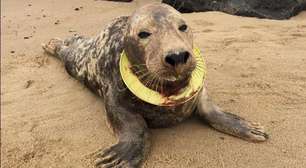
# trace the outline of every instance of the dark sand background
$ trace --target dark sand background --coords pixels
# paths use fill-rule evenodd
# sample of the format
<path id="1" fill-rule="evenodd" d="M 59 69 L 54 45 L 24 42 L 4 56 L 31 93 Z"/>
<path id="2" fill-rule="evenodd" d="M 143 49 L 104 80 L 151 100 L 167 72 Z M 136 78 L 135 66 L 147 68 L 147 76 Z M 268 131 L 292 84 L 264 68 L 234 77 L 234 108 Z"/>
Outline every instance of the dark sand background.
<path id="1" fill-rule="evenodd" d="M 195 120 L 188 121 L 172 128 L 152 130 L 152 151 L 143 167 L 150 168 L 239 168 L 306 168 L 306 13 L 304 12 L 289 20 L 280 21 L 233 16 L 218 12 L 199 13 L 183 14 L 193 29 L 196 43 L 202 50 L 207 59 L 208 69 L 208 85 L 211 95 L 215 102 L 226 110 L 263 124 L 271 137 L 268 142 L 257 144 L 244 141 L 215 131 Z M 95 151 L 113 144 L 116 140 L 106 125 L 103 102 L 66 73 L 62 64 L 57 60 L 46 55 L 39 45 L 53 37 L 65 38 L 77 33 L 89 36 L 99 33 L 108 22 L 115 17 L 129 14 L 136 8 L 151 1 L 138 0 L 131 3 L 122 3 L 88 0 L 2 0 L 1 13 L 1 131 L 2 137 L 1 168 L 79 168 L 92 167 L 91 159 Z"/>

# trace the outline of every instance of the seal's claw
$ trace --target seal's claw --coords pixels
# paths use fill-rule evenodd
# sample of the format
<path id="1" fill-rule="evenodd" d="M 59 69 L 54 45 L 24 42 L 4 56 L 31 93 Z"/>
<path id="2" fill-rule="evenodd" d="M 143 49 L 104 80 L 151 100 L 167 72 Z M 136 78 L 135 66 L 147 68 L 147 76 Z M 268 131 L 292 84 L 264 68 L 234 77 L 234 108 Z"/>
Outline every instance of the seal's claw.
<path id="1" fill-rule="evenodd" d="M 266 141 L 269 137 L 267 133 L 265 131 L 263 127 L 259 123 L 255 123 L 245 120 L 244 119 L 239 117 L 236 124 L 235 128 L 237 131 L 236 135 L 242 138 L 243 139 L 254 142 L 261 142 Z"/>
<path id="2" fill-rule="evenodd" d="M 142 150 L 144 150 L 140 147 L 142 146 L 137 143 L 131 142 L 119 142 L 118 144 L 114 145 L 107 149 L 98 153 L 96 156 L 96 159 L 95 164 L 97 168 L 123 168 L 133 168 L 138 166 L 141 162 L 142 154 Z"/>
<path id="3" fill-rule="evenodd" d="M 263 128 L 260 124 L 256 123 L 256 124 L 243 120 L 245 121 L 242 121 L 247 123 L 245 127 L 247 128 L 245 128 L 246 130 L 245 135 L 246 135 L 244 139 L 249 140 L 255 142 L 260 142 L 265 141 L 270 138 L 269 137 L 267 133 L 266 134 Z M 242 126 L 244 125 L 243 123 Z"/>

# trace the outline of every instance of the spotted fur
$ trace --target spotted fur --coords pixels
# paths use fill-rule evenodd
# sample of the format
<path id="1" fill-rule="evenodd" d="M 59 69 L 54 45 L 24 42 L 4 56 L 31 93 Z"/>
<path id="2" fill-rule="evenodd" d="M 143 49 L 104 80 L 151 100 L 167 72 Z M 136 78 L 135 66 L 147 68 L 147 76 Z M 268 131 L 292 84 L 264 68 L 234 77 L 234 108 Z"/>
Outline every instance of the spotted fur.
<path id="1" fill-rule="evenodd" d="M 179 123 L 194 114 L 201 119 L 206 121 L 212 127 L 222 132 L 248 140 L 257 142 L 261 141 L 265 141 L 268 137 L 260 125 L 252 123 L 236 115 L 224 112 L 209 100 L 205 86 L 202 90 L 201 93 L 186 103 L 171 107 L 163 106 L 157 106 L 144 102 L 131 93 L 122 80 L 119 70 L 119 63 L 120 55 L 125 48 L 129 40 L 125 40 L 128 29 L 130 16 L 123 16 L 113 20 L 99 35 L 93 38 L 87 38 L 80 36 L 75 36 L 65 40 L 53 39 L 47 44 L 43 46 L 45 51 L 57 57 L 63 62 L 68 73 L 73 77 L 86 85 L 91 90 L 99 96 L 104 97 L 105 107 L 107 118 L 118 138 L 118 143 L 105 150 L 99 151 L 96 158 L 96 167 L 139 167 L 147 154 L 150 146 L 150 133 L 148 128 L 161 127 L 167 127 Z M 162 17 L 171 21 L 171 17 L 166 18 L 176 11 L 165 5 L 155 5 L 145 7 L 140 15 L 144 15 L 147 11 L 146 9 L 150 9 L 150 12 L 157 12 L 157 16 L 150 19 L 159 19 Z"/>
<path id="2" fill-rule="evenodd" d="M 107 97 L 107 90 L 111 87 L 118 95 L 115 100 L 122 103 L 121 105 L 125 106 L 133 111 L 136 111 L 140 113 L 147 119 L 148 123 L 151 127 L 164 127 L 172 125 L 184 120 L 185 119 L 190 116 L 196 105 L 196 98 L 183 105 L 171 107 L 161 107 L 149 104 L 140 100 L 129 91 L 123 82 L 119 70 L 119 57 L 124 48 L 124 36 L 127 26 L 128 17 L 124 16 L 114 19 L 97 37 L 91 38 L 85 38 L 81 36 L 75 36 L 65 40 L 61 45 L 57 46 L 56 55 L 64 62 L 67 72 L 72 76 L 84 84 L 95 93 L 102 97 Z"/>

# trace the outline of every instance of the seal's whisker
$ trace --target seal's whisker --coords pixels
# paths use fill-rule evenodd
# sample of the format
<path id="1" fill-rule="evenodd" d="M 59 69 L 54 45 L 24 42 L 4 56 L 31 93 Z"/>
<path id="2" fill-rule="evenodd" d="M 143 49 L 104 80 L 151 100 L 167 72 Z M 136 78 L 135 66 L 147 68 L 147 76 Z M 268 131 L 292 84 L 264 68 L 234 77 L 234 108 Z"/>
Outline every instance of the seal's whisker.
<path id="1" fill-rule="evenodd" d="M 138 76 L 138 79 L 143 79 L 141 78 L 145 76 L 150 72 L 143 71 L 141 75 Z M 136 72 L 136 74 L 140 74 L 142 72 L 140 71 L 141 72 Z M 144 72 L 144 73 L 143 74 L 143 72 Z"/>
<path id="2" fill-rule="evenodd" d="M 147 64 L 133 64 L 135 65 L 131 65 L 129 68 L 133 70 L 134 68 L 135 71 L 140 70 L 145 70 L 143 71 L 148 70 L 147 68 Z M 154 64 L 150 64 L 153 65 L 157 65 L 160 63 L 156 63 Z"/>
<path id="3" fill-rule="evenodd" d="M 154 77 L 155 75 L 155 79 L 153 83 L 152 87 L 154 91 L 159 91 L 157 90 L 158 88 L 158 77 L 155 73 Z"/>
<path id="4" fill-rule="evenodd" d="M 153 79 L 153 75 L 151 74 L 150 74 L 147 79 L 148 81 L 147 86 L 150 87 L 150 85 Z"/>
<path id="5" fill-rule="evenodd" d="M 146 70 L 148 70 L 144 67 L 136 66 L 132 66 L 129 68 L 133 71 Z"/>
<path id="6" fill-rule="evenodd" d="M 144 67 L 145 69 L 146 65 L 136 64 L 135 65 L 131 65 L 130 68 L 135 68 Z"/>
<path id="7" fill-rule="evenodd" d="M 144 78 L 150 73 L 146 73 L 142 74 L 142 75 L 138 77 L 139 81 L 143 81 L 143 77 Z M 133 84 L 137 82 L 137 81 L 136 79 L 133 83 Z M 144 81 L 145 81 L 145 80 L 144 79 Z"/>
<path id="8" fill-rule="evenodd" d="M 154 89 L 154 85 L 156 85 L 157 77 L 156 73 L 155 75 L 154 73 L 152 83 L 150 87 L 152 90 L 156 91 L 158 91 Z"/>
<path id="9" fill-rule="evenodd" d="M 131 66 L 145 66 L 147 64 L 144 63 L 142 64 L 134 64 Z"/>
<path id="10" fill-rule="evenodd" d="M 147 84 L 151 83 L 152 79 L 152 77 L 151 79 L 152 74 L 149 74 L 148 76 L 148 80 L 147 78 L 146 81 L 145 86 L 149 87 L 149 85 Z"/>
<path id="11" fill-rule="evenodd" d="M 130 67 L 137 66 L 147 66 L 147 64 L 145 63 L 141 63 L 143 64 L 134 64 Z M 161 63 L 157 62 L 155 63 L 150 63 L 150 65 L 157 65 Z"/>
<path id="12" fill-rule="evenodd" d="M 163 84 L 164 84 L 164 80 L 161 80 L 161 93 L 165 92 L 164 91 Z"/>
<path id="13" fill-rule="evenodd" d="M 143 76 L 138 77 L 139 80 L 145 82 L 147 81 L 146 77 L 149 77 L 147 76 L 151 74 L 148 72 L 143 74 L 141 75 Z"/>
<path id="14" fill-rule="evenodd" d="M 145 84 L 146 87 L 148 87 L 150 82 L 151 82 L 152 78 L 152 75 L 151 74 L 147 74 L 143 79 L 142 81 L 144 81 L 141 83 Z"/>
<path id="15" fill-rule="evenodd" d="M 141 70 L 139 70 L 135 72 L 133 72 L 137 75 L 142 74 L 140 73 L 149 72 L 145 69 Z"/>
<path id="16" fill-rule="evenodd" d="M 143 82 L 145 83 L 143 83 L 147 88 L 147 83 L 149 82 L 147 78 L 146 79 L 145 78 Z"/>
<path id="17" fill-rule="evenodd" d="M 152 87 L 153 90 L 158 91 L 158 86 L 159 88 L 158 84 L 159 86 L 159 79 L 160 81 L 159 76 L 160 71 L 157 71 L 153 73 L 153 78 L 154 76 L 153 81 L 150 87 Z"/>
<path id="18" fill-rule="evenodd" d="M 157 78 L 156 87 L 155 85 L 155 90 L 158 91 L 160 86 L 160 77 L 156 74 L 160 74 L 158 73 L 155 74 L 155 75 Z"/>
<path id="19" fill-rule="evenodd" d="M 150 86 L 154 91 L 154 89 L 156 78 L 156 74 L 155 73 L 151 75 L 153 76 L 152 82 Z"/>
<path id="20" fill-rule="evenodd" d="M 149 79 L 148 86 L 150 88 L 154 80 L 154 74 L 150 74 L 149 78 L 148 81 Z"/>
<path id="21" fill-rule="evenodd" d="M 160 77 L 157 76 L 157 80 L 156 91 L 159 91 L 160 89 L 159 90 L 160 86 Z"/>

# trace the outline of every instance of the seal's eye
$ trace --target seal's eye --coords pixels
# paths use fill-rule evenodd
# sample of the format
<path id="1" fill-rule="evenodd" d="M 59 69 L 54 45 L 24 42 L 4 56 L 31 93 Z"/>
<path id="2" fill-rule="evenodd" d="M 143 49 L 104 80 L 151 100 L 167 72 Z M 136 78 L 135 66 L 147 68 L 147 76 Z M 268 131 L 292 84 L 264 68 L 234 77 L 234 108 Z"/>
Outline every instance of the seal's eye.
<path id="1" fill-rule="evenodd" d="M 139 38 L 144 39 L 150 36 L 151 34 L 151 33 L 143 31 L 143 32 L 138 33 Z"/>
<path id="2" fill-rule="evenodd" d="M 187 29 L 188 28 L 186 24 L 182 24 L 184 25 L 179 26 L 179 30 L 183 32 L 185 32 Z"/>

